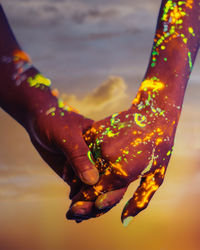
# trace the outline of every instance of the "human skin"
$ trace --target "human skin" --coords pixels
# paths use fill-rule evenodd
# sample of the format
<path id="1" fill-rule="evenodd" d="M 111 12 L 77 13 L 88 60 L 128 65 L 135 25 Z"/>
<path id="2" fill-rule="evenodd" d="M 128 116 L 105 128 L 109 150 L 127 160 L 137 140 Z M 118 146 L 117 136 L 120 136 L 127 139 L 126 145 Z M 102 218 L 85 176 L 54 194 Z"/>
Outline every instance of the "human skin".
<path id="1" fill-rule="evenodd" d="M 73 197 L 71 207 L 67 214 L 67 219 L 73 219 L 79 222 L 105 213 L 120 201 L 124 194 L 129 184 L 136 179 L 141 178 L 140 185 L 126 205 L 122 213 L 122 221 L 126 226 L 131 220 L 131 219 L 148 206 L 149 202 L 158 188 L 162 184 L 173 148 L 175 134 L 181 111 L 186 88 L 199 46 L 200 32 L 200 1 L 186 0 L 187 1 L 163 0 L 161 6 L 152 51 L 148 68 L 143 81 L 130 109 L 111 116 L 94 124 L 91 129 L 86 132 L 85 139 L 91 149 L 94 156 L 101 164 L 99 164 L 100 178 L 98 183 L 92 187 L 87 186 L 83 186 L 81 191 Z"/>
<path id="2" fill-rule="evenodd" d="M 66 182 L 71 183 L 69 176 L 73 169 L 76 174 L 83 182 L 91 185 L 97 183 L 99 176 L 98 172 L 92 161 L 91 153 L 82 136 L 85 131 L 90 127 L 93 121 L 82 116 L 74 111 L 74 109 L 64 103 L 61 99 L 57 98 L 57 91 L 50 88 L 51 82 L 45 77 L 33 66 L 30 58 L 20 47 L 7 21 L 1 5 L 0 6 L 0 32 L 1 36 L 0 43 L 0 106 L 25 128 L 29 135 L 33 144 L 41 156 L 57 174 L 63 178 Z"/>

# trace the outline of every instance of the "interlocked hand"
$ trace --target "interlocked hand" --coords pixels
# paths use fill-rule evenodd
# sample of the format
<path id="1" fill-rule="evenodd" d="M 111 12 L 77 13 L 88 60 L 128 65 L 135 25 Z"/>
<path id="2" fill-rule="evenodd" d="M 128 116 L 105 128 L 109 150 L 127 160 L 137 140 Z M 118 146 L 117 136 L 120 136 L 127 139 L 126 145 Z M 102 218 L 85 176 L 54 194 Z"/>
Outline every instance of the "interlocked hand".
<path id="1" fill-rule="evenodd" d="M 98 216 L 106 212 L 120 201 L 124 194 L 129 184 L 136 179 L 141 178 L 140 184 L 133 196 L 126 205 L 122 214 L 122 220 L 125 224 L 131 217 L 136 215 L 141 211 L 146 208 L 150 200 L 163 181 L 167 166 L 173 149 L 174 137 L 178 119 L 178 115 L 174 112 L 170 112 L 170 105 L 162 109 L 154 99 L 157 92 L 154 87 L 154 91 L 148 91 L 149 99 L 144 99 L 138 94 L 131 109 L 111 116 L 94 124 L 85 134 L 85 139 L 89 146 L 98 164 L 100 175 L 99 183 L 91 187 L 87 186 L 83 186 L 81 190 L 77 195 L 73 197 L 72 205 L 66 216 L 70 219 L 74 219 L 78 221 Z"/>

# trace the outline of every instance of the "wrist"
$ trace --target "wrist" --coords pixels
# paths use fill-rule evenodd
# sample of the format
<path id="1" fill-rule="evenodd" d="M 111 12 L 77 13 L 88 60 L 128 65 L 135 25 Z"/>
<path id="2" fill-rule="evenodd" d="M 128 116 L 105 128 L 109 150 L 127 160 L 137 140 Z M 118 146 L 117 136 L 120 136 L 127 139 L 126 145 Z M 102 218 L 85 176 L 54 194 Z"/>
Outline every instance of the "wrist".
<path id="1" fill-rule="evenodd" d="M 58 101 L 57 97 L 52 94 L 50 87 L 50 80 L 46 78 L 36 70 L 33 67 L 27 74 L 28 74 L 28 76 L 24 83 L 23 89 L 23 93 L 24 99 L 22 103 L 23 108 L 25 112 L 24 115 L 24 119 L 23 126 L 26 127 L 27 119 L 35 119 L 42 114 L 47 114 L 49 110 L 49 112 L 53 113 L 58 107 Z"/>
<path id="2" fill-rule="evenodd" d="M 0 71 L 2 78 L 0 85 L 0 106 L 23 126 L 26 127 L 26 121 L 27 117 L 32 116 L 36 116 L 42 109 L 46 109 L 50 106 L 57 104 L 57 98 L 51 93 L 50 84 L 51 84 L 50 80 L 44 77 L 37 69 L 33 67 L 30 59 L 26 53 L 22 51 L 18 50 L 13 52 L 11 56 L 2 56 L 0 59 Z"/>
<path id="3" fill-rule="evenodd" d="M 146 110 L 146 113 L 152 112 L 156 116 L 168 116 L 172 117 L 176 119 L 180 116 L 186 85 L 185 81 L 180 81 L 180 79 L 169 79 L 164 82 L 156 77 L 146 77 L 143 82 L 142 82 L 136 97 L 133 101 L 133 106 L 136 106 L 139 111 Z"/>

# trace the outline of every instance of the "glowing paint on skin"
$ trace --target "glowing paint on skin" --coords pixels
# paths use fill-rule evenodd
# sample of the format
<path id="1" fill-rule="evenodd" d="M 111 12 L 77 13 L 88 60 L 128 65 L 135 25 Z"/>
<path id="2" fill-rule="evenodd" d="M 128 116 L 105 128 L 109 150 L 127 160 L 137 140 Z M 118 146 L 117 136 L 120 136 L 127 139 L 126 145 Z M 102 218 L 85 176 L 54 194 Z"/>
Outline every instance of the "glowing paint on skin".
<path id="1" fill-rule="evenodd" d="M 102 194 L 103 186 L 101 185 L 97 185 L 99 186 L 94 186 L 93 185 L 94 191 L 95 189 L 94 194 L 98 196 L 100 194 Z"/>
<path id="2" fill-rule="evenodd" d="M 105 129 L 107 130 L 103 132 L 102 135 L 107 135 L 109 137 L 113 137 L 117 136 L 120 132 L 114 133 L 113 132 L 109 127 Z"/>
<path id="3" fill-rule="evenodd" d="M 57 108 L 53 107 L 51 108 L 46 111 L 46 115 L 48 115 L 55 112 L 57 110 L 55 109 Z"/>
<path id="4" fill-rule="evenodd" d="M 141 176 L 150 171 L 152 166 L 155 159 L 159 157 L 157 156 L 156 158 L 154 154 L 155 153 L 155 149 L 153 149 L 152 155 L 147 167 L 145 168 L 141 174 Z"/>
<path id="5" fill-rule="evenodd" d="M 183 19 L 187 14 L 186 13 L 181 6 L 185 5 L 186 8 L 190 8 L 191 9 L 193 4 L 193 0 L 181 1 L 177 2 L 179 3 L 177 3 L 171 0 L 167 1 L 163 9 L 163 14 L 160 21 L 164 21 L 163 26 L 163 33 L 158 32 L 154 41 L 155 41 L 152 52 L 152 60 L 151 67 L 155 67 L 156 65 L 156 60 L 157 62 L 156 56 L 159 55 L 159 46 L 161 50 L 165 48 L 165 46 L 161 44 L 165 43 L 165 44 L 169 42 L 172 38 L 180 37 L 181 36 L 184 43 L 187 44 L 188 39 L 186 38 L 184 34 L 182 34 L 181 35 L 178 30 L 182 29 Z M 189 27 L 189 31 L 194 37 L 195 35 L 192 27 Z M 170 30 L 169 28 L 169 24 L 171 25 Z"/>
<path id="6" fill-rule="evenodd" d="M 131 216 L 128 217 L 123 220 L 123 226 L 126 227 L 130 224 L 133 219 L 133 217 Z"/>
<path id="7" fill-rule="evenodd" d="M 47 78 L 46 78 L 41 74 L 36 74 L 33 78 L 31 77 L 28 78 L 27 81 L 29 83 L 30 87 L 35 87 L 37 88 L 41 86 L 42 85 L 49 87 L 51 84 L 51 80 Z"/>
<path id="8" fill-rule="evenodd" d="M 135 196 L 135 199 L 137 207 L 142 209 L 143 208 L 147 205 L 151 196 L 159 187 L 160 186 L 156 183 L 156 179 L 155 177 L 158 173 L 159 175 L 159 177 L 163 179 L 164 178 L 165 168 L 164 166 L 160 168 L 155 170 L 154 173 L 147 174 L 147 175 L 144 182 L 143 182 L 137 190 L 134 196 Z M 141 191 L 142 189 L 142 193 Z"/>
<path id="9" fill-rule="evenodd" d="M 58 98 L 58 106 L 59 108 L 63 108 L 65 106 L 63 100 L 60 98 Z"/>
<path id="10" fill-rule="evenodd" d="M 54 88 L 56 89 L 51 90 L 52 95 L 56 97 L 60 96 L 59 95 L 59 93 L 58 89 Z"/>
<path id="11" fill-rule="evenodd" d="M 155 182 L 152 178 L 152 183 L 149 185 L 151 185 L 149 189 L 145 194 L 142 201 L 138 202 L 137 203 L 137 207 L 142 208 L 149 202 L 149 198 L 152 193 L 156 191 L 159 187 L 159 185 L 155 185 Z"/>
<path id="12" fill-rule="evenodd" d="M 96 142 L 93 146 L 93 150 L 95 159 L 100 158 L 101 158 L 101 152 L 100 143 L 103 141 L 98 139 L 100 138 L 96 138 Z"/>
<path id="13" fill-rule="evenodd" d="M 191 35 L 192 33 L 192 36 L 195 36 L 195 34 L 192 27 L 189 27 L 188 30 Z"/>
<path id="14" fill-rule="evenodd" d="M 113 169 L 117 170 L 116 174 L 123 176 L 126 176 L 127 178 L 128 174 L 126 173 L 127 172 L 123 170 L 123 166 L 121 164 L 117 163 L 113 164 L 111 162 L 111 165 Z"/>
<path id="15" fill-rule="evenodd" d="M 140 88 L 139 87 L 139 91 L 147 89 L 152 89 L 154 91 L 160 90 L 164 88 L 164 85 L 161 81 L 160 82 L 158 78 L 150 78 L 152 79 L 147 79 L 143 81 Z"/>
<path id="16" fill-rule="evenodd" d="M 114 113 L 116 114 L 113 114 L 110 120 L 111 122 L 111 126 L 112 126 L 120 121 L 119 119 L 117 120 L 114 119 L 118 116 L 118 113 Z"/>
<path id="17" fill-rule="evenodd" d="M 70 105 L 65 104 L 65 102 L 62 103 L 64 103 L 64 107 L 61 108 L 64 110 L 70 112 L 80 113 L 79 110 L 75 108 Z"/>
<path id="18" fill-rule="evenodd" d="M 29 56 L 26 52 L 19 50 L 15 50 L 13 54 L 14 60 L 15 61 L 19 61 L 20 60 L 25 61 L 31 63 L 31 60 Z"/>
<path id="19" fill-rule="evenodd" d="M 134 120 L 137 125 L 141 127 L 145 127 L 147 125 L 144 123 L 146 119 L 146 117 L 140 114 L 136 113 L 134 115 Z"/>
<path id="20" fill-rule="evenodd" d="M 169 150 L 166 155 L 169 156 L 171 153 L 171 151 Z"/>
<path id="21" fill-rule="evenodd" d="M 90 161 L 94 166 L 95 164 L 94 160 L 93 162 L 91 151 L 89 151 L 88 150 L 87 155 Z"/>
<path id="22" fill-rule="evenodd" d="M 188 57 L 190 70 L 192 71 L 192 66 L 193 68 L 192 63 L 191 52 L 188 52 Z"/>
<path id="23" fill-rule="evenodd" d="M 164 7 L 163 10 L 163 15 L 161 19 L 163 21 L 167 21 L 168 17 L 168 13 L 171 8 L 173 7 L 173 3 L 172 0 L 171 0 L 167 1 L 167 2 Z"/>
<path id="24" fill-rule="evenodd" d="M 120 123 L 118 126 L 118 128 L 119 130 L 125 127 L 126 127 L 127 124 L 125 123 Z"/>
<path id="25" fill-rule="evenodd" d="M 119 156 L 115 162 L 117 163 L 121 161 L 122 159 L 121 155 L 120 158 Z"/>
<path id="26" fill-rule="evenodd" d="M 161 138 L 157 138 L 155 144 L 158 145 L 164 140 Z"/>
<path id="27" fill-rule="evenodd" d="M 192 6 L 194 2 L 194 0 L 187 0 L 186 3 L 186 7 L 190 8 L 191 10 L 193 6 Z"/>
<path id="28" fill-rule="evenodd" d="M 186 14 L 188 19 L 190 13 L 185 10 L 185 5 L 189 6 L 194 2 L 190 0 L 184 1 L 177 1 L 169 0 L 165 6 L 163 18 L 167 20 L 159 23 L 156 36 L 154 42 L 151 65 L 155 67 L 158 60 L 158 69 L 151 71 L 148 75 L 152 76 L 152 71 L 157 77 L 145 79 L 133 103 L 134 104 L 133 112 L 129 114 L 130 121 L 122 122 L 120 120 L 116 127 L 115 113 L 106 124 L 111 127 L 103 134 L 108 136 L 110 130 L 113 135 L 117 128 L 119 130 L 122 123 L 124 127 L 133 127 L 130 135 L 134 138 L 128 141 L 128 147 L 121 149 L 120 155 L 117 159 L 114 164 L 119 163 L 119 166 L 114 173 L 122 176 L 120 161 L 131 164 L 131 160 L 134 161 L 137 157 L 144 159 L 146 168 L 142 171 L 143 177 L 139 187 L 131 200 L 131 206 L 127 208 L 123 215 L 128 217 L 124 219 L 124 223 L 132 219 L 131 215 L 135 212 L 137 213 L 146 207 L 155 191 L 159 188 L 164 177 L 166 167 L 161 165 L 162 161 L 167 162 L 172 152 L 169 148 L 165 151 L 163 157 L 163 147 L 159 145 L 166 142 L 172 143 L 171 136 L 173 136 L 172 132 L 177 123 L 170 115 L 171 108 L 169 108 L 167 104 L 176 109 L 175 112 L 179 109 L 173 102 L 169 93 L 171 84 L 167 77 L 160 76 L 161 81 L 158 78 L 168 64 L 164 62 L 173 60 L 175 55 L 174 51 L 180 43 L 181 51 L 186 52 L 186 58 L 184 58 L 184 52 L 182 59 L 186 59 L 187 68 L 192 68 L 193 49 L 189 52 L 190 43 L 188 43 L 189 39 L 194 39 L 191 34 L 193 34 L 193 28 L 184 23 Z M 182 76 L 175 64 L 173 70 L 173 77 Z M 108 168 L 102 173 L 108 175 L 112 175 L 113 170 Z M 141 127 L 147 126 L 146 130 L 135 126 L 134 122 Z M 103 141 L 107 139 L 103 135 L 98 138 Z M 124 135 L 129 138 L 128 131 L 124 130 Z M 157 169 L 152 173 L 153 166 Z M 187 55 L 188 53 L 189 65 L 187 63 Z M 165 79 L 168 82 L 160 82 Z M 161 110 L 163 106 L 167 110 Z M 158 155 L 155 156 L 155 148 Z M 161 86 L 157 88 L 155 85 L 159 86 L 159 82 Z M 136 111 L 137 110 L 142 110 L 142 112 Z M 126 170 L 126 166 L 122 170 Z M 129 117 L 125 115 L 126 119 Z M 152 147 L 154 148 L 152 153 Z M 165 87 L 166 89 L 162 91 Z M 109 155 L 104 156 L 109 157 Z"/>
<path id="29" fill-rule="evenodd" d="M 129 151 L 127 150 L 123 150 L 123 152 L 122 150 L 123 154 L 127 155 L 128 153 L 129 155 Z"/>

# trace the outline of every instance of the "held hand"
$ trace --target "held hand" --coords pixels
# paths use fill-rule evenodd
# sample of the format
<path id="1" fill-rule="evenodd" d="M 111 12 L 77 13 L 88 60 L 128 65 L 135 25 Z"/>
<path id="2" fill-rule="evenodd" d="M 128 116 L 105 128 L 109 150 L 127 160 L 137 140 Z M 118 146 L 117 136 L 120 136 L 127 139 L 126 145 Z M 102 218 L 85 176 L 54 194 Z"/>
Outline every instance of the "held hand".
<path id="1" fill-rule="evenodd" d="M 27 130 L 34 145 L 37 150 L 42 157 L 60 177 L 67 176 L 66 172 L 70 164 L 78 177 L 85 183 L 92 185 L 98 181 L 99 176 L 98 172 L 91 159 L 91 153 L 82 136 L 84 132 L 92 125 L 93 121 L 86 118 L 72 111 L 75 111 L 69 106 L 65 105 L 61 99 L 56 97 L 57 95 L 50 88 L 51 81 L 42 75 L 33 65 L 28 55 L 24 51 L 18 50 L 14 50 L 13 55 L 1 57 L 0 64 L 0 69 L 3 81 L 7 87 L 2 86 L 2 90 L 6 92 L 2 97 L 0 103 L 3 108 L 9 113 Z"/>
<path id="2" fill-rule="evenodd" d="M 107 118 L 94 124 L 92 128 L 87 131 L 85 135 L 85 139 L 92 151 L 95 158 L 99 163 L 100 179 L 98 183 L 92 187 L 85 186 L 73 199 L 72 206 L 67 215 L 68 219 L 82 220 L 98 216 L 106 212 L 120 201 L 124 194 L 129 184 L 136 179 L 141 178 L 140 184 L 133 196 L 126 205 L 122 214 L 122 220 L 125 224 L 134 216 L 147 207 L 150 200 L 163 181 L 166 170 L 173 148 L 174 138 L 178 120 L 179 114 L 175 108 L 172 112 L 174 105 L 160 105 L 153 98 L 149 100 L 145 97 L 146 93 L 141 97 L 139 93 L 131 109 Z M 156 96 L 156 92 L 149 91 L 149 95 Z"/>
<path id="3" fill-rule="evenodd" d="M 99 175 L 97 170 L 91 158 L 91 154 L 89 149 L 82 136 L 84 132 L 92 125 L 93 121 L 86 118 L 72 111 L 66 111 L 58 107 L 52 107 L 47 110 L 41 109 L 40 113 L 36 117 L 29 119 L 28 131 L 33 144 L 39 153 L 52 169 L 72 187 L 73 182 L 79 183 L 78 179 L 74 177 L 74 172 L 83 182 L 92 185 L 98 181 Z"/>

